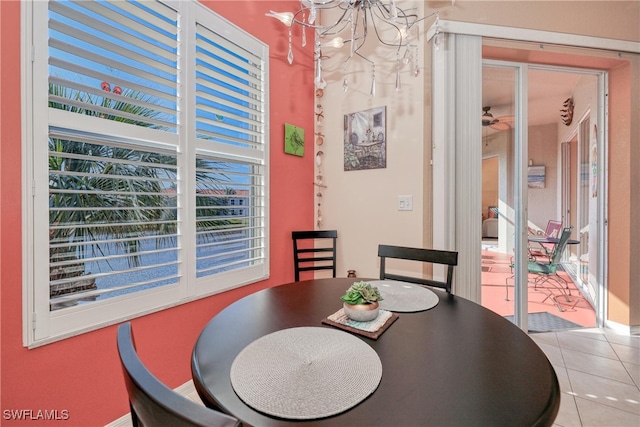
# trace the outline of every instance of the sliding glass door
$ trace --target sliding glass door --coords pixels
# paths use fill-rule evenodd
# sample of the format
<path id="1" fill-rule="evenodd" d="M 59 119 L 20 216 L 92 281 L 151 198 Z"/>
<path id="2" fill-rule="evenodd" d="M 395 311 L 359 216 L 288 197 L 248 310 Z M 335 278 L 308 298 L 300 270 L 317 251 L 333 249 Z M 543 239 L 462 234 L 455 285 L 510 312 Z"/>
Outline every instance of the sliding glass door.
<path id="1" fill-rule="evenodd" d="M 602 173 L 602 160 L 606 145 L 602 142 L 597 124 L 598 118 L 598 110 L 594 105 L 576 120 L 575 127 L 562 144 L 562 210 L 565 223 L 573 226 L 572 243 L 568 248 L 563 260 L 563 268 L 571 277 L 576 286 L 580 289 L 582 297 L 595 308 L 599 319 L 603 319 L 603 295 L 602 248 L 600 211 L 604 206 L 603 189 L 599 179 Z M 581 77 L 582 86 L 587 87 L 590 98 L 597 99 L 598 87 L 601 83 L 602 77 L 586 74 Z"/>
<path id="2" fill-rule="evenodd" d="M 573 236 L 580 244 L 571 258 L 582 262 L 577 269 L 580 281 L 602 279 L 603 249 L 597 238 L 603 227 L 603 194 L 605 178 L 601 161 L 606 154 L 606 132 L 600 130 L 588 145 L 589 167 L 598 172 L 589 172 L 589 186 L 580 186 L 582 216 L 578 222 L 578 207 L 570 208 L 572 196 L 562 191 L 564 173 L 562 143 L 579 123 L 584 112 L 575 110 L 573 124 L 562 115 L 565 103 L 573 96 L 582 97 L 583 78 L 589 71 L 509 61 L 528 47 L 494 51 L 494 56 L 509 60 L 483 59 L 484 46 L 481 37 L 448 33 L 433 50 L 433 137 L 432 154 L 433 176 L 433 246 L 458 251 L 460 255 L 454 287 L 456 295 L 478 302 L 511 319 L 519 327 L 528 331 L 529 310 L 563 316 L 568 312 L 564 306 L 574 301 L 563 297 L 568 284 L 560 283 L 551 291 L 540 290 L 528 281 L 537 279 L 535 275 L 529 275 L 529 237 L 544 235 L 550 222 L 572 225 L 589 222 L 589 238 Z M 588 129 L 604 122 L 604 80 L 602 72 L 598 79 L 598 92 L 590 98 L 579 99 L 578 108 L 584 110 L 588 104 L 593 111 Z M 574 188 L 587 177 L 570 172 L 571 179 L 577 179 Z M 485 274 L 497 273 L 491 282 L 485 282 Z M 588 158 L 584 155 L 579 163 L 582 169 Z M 603 292 L 598 291 L 595 298 L 601 303 Z"/>
<path id="3" fill-rule="evenodd" d="M 527 154 L 528 134 L 521 130 L 527 127 L 526 67 L 519 64 L 485 60 L 482 69 L 482 157 L 497 159 L 497 182 L 494 189 L 483 185 L 482 191 L 483 197 L 483 238 L 482 257 L 483 279 L 482 304 L 508 318 L 521 327 L 527 328 L 527 258 L 526 254 L 527 194 Z M 483 184 L 492 185 L 489 177 L 491 164 L 483 162 Z M 494 245 L 486 244 L 493 241 Z"/>
<path id="4" fill-rule="evenodd" d="M 521 171 L 523 143 L 516 112 L 520 98 L 519 83 L 523 74 L 520 67 L 494 61 L 484 61 L 482 69 L 482 110 L 481 114 L 482 134 L 482 155 L 483 161 L 482 176 L 482 305 L 516 322 L 521 313 L 527 313 L 527 299 L 522 297 L 526 292 L 526 279 L 524 288 L 520 285 L 522 279 L 518 280 L 521 273 L 521 252 L 516 256 L 517 238 L 521 235 L 516 228 L 522 209 L 527 209 L 519 202 L 527 199 L 522 194 L 523 188 L 521 180 L 516 178 L 522 175 Z"/>
<path id="5" fill-rule="evenodd" d="M 483 128 L 482 147 L 483 168 L 482 207 L 483 216 L 482 275 L 482 304 L 522 326 L 529 325 L 529 330 L 542 331 L 536 319 L 542 319 L 549 329 L 574 326 L 596 326 L 594 306 L 597 299 L 597 277 L 598 241 L 589 235 L 597 232 L 598 185 L 597 180 L 597 159 L 598 145 L 596 128 L 591 119 L 590 109 L 597 109 L 596 77 L 566 68 L 484 60 L 482 71 Z M 562 250 L 558 245 L 534 241 L 547 237 L 559 237 L 563 228 L 572 229 L 568 246 Z M 504 281 L 505 301 L 501 301 L 495 290 L 501 288 L 501 275 L 506 277 Z M 584 111 L 574 113 L 574 96 Z M 491 183 L 491 174 L 497 177 L 497 182 Z M 547 270 L 552 274 L 535 274 Z M 585 99 L 592 100 L 592 105 L 586 104 Z M 553 258 L 556 251 L 561 258 Z"/>

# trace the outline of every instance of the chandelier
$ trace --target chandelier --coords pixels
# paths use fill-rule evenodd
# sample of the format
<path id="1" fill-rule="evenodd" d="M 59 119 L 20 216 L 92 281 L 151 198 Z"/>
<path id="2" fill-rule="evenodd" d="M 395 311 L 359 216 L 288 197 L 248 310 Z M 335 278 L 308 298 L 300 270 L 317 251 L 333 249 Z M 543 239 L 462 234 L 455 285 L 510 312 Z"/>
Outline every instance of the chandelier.
<path id="1" fill-rule="evenodd" d="M 435 16 L 435 23 L 427 33 L 427 41 L 434 37 L 437 46 L 439 30 L 437 11 L 421 18 L 410 10 L 399 7 L 394 0 L 386 2 L 379 0 L 300 0 L 300 9 L 296 12 L 277 12 L 271 11 L 265 15 L 276 18 L 288 27 L 288 52 L 287 59 L 290 64 L 294 61 L 292 46 L 292 27 L 298 24 L 301 28 L 301 46 L 307 46 L 307 29 L 314 31 L 314 50 L 315 70 L 314 85 L 321 90 L 326 86 L 322 71 L 323 48 L 341 48 L 348 45 L 347 57 L 343 64 L 343 82 L 342 87 L 345 92 L 350 88 L 347 73 L 348 64 L 356 57 L 366 61 L 371 67 L 371 96 L 375 96 L 375 63 L 360 52 L 370 32 L 374 33 L 379 44 L 395 50 L 396 80 L 395 88 L 399 91 L 401 87 L 400 72 L 402 66 L 411 63 L 411 74 L 417 77 L 420 71 L 418 60 L 419 22 Z M 325 24 L 317 22 L 318 12 L 334 10 L 330 16 L 338 16 L 337 21 Z M 323 13 L 323 20 L 328 16 Z"/>

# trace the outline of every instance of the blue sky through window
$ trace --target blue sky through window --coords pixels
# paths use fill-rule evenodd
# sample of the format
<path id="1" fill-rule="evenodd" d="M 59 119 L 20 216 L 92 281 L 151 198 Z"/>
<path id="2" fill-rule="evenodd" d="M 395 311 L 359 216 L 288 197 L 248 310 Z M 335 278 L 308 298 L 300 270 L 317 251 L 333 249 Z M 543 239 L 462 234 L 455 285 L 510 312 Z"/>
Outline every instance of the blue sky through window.
<path id="1" fill-rule="evenodd" d="M 81 97 L 87 102 L 97 105 L 107 104 L 105 98 L 114 99 L 111 93 L 124 95 L 133 98 L 148 110 L 157 110 L 154 117 L 175 127 L 177 120 L 177 35 L 161 28 L 162 22 L 175 29 L 177 22 L 177 12 L 165 7 L 164 15 L 145 6 L 139 2 L 126 2 L 84 1 L 80 2 L 56 1 L 49 4 L 49 53 L 50 59 L 49 72 L 54 84 L 64 85 L 64 81 L 70 82 L 68 97 Z"/>

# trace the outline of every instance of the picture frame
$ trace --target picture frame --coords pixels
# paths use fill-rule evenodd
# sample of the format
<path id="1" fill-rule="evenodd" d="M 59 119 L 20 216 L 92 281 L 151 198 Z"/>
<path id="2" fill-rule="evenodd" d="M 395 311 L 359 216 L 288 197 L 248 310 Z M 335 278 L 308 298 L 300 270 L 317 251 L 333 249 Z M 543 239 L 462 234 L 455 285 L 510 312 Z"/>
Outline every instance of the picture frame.
<path id="1" fill-rule="evenodd" d="M 386 168 L 387 135 L 386 128 L 386 106 L 382 106 L 358 112 L 347 114 L 344 117 L 344 171 L 350 171 L 370 169 Z"/>
<path id="2" fill-rule="evenodd" d="M 304 145 L 304 129 L 291 124 L 285 123 L 284 142 L 284 151 L 285 153 L 301 157 L 303 157 L 305 148 Z"/>
<path id="3" fill-rule="evenodd" d="M 538 189 L 545 188 L 545 180 L 546 170 L 545 166 L 528 166 L 528 188 L 536 188 Z"/>

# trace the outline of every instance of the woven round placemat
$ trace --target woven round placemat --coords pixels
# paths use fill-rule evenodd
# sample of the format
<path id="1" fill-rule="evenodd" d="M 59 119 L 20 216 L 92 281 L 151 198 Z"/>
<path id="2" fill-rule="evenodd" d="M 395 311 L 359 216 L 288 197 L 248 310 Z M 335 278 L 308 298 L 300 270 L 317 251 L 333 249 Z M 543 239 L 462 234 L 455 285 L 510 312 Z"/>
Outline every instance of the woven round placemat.
<path id="1" fill-rule="evenodd" d="M 251 343 L 240 352 L 232 364 L 230 374 L 231 384 L 238 397 L 249 406 L 268 415 L 291 419 L 316 419 L 338 414 L 356 405 L 376 390 L 382 377 L 382 364 L 376 352 L 362 340 L 346 332 L 322 327 L 297 327 L 278 331 L 262 337 Z"/>
<path id="2" fill-rule="evenodd" d="M 438 296 L 432 291 L 420 285 L 397 281 L 387 280 L 380 280 L 378 281 L 369 281 L 372 285 L 377 287 L 383 299 L 380 303 L 380 308 L 386 310 L 396 312 L 411 312 L 424 311 L 433 308 L 438 304 L 439 300 Z"/>

